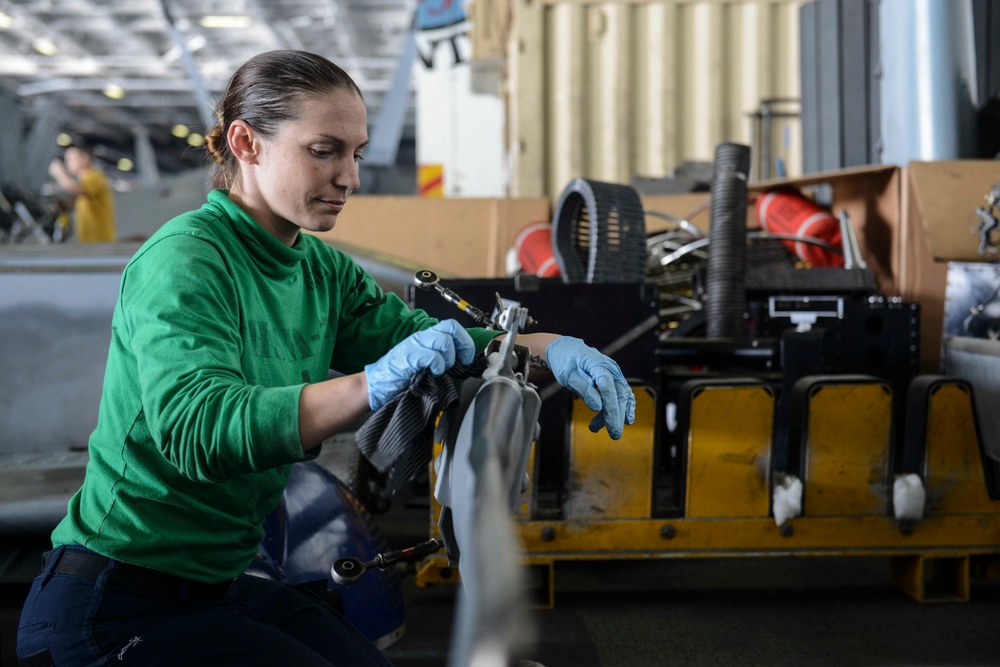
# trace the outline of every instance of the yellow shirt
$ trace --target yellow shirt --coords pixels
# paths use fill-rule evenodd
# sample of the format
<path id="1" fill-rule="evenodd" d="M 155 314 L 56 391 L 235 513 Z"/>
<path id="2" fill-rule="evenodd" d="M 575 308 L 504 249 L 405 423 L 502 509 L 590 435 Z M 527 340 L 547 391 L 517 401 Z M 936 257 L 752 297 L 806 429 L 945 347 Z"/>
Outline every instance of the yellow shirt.
<path id="1" fill-rule="evenodd" d="M 75 222 L 75 234 L 79 243 L 116 242 L 116 236 L 113 194 L 107 179 L 102 172 L 94 168 L 88 168 L 80 175 L 79 184 L 84 193 L 76 197 L 74 208 Z"/>

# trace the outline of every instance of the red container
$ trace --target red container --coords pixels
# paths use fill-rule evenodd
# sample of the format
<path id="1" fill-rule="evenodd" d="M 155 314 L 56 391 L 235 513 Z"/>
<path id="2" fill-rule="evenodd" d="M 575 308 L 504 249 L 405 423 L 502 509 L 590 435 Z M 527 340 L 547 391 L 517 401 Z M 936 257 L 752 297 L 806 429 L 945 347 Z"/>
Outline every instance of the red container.
<path id="1" fill-rule="evenodd" d="M 840 222 L 829 211 L 796 190 L 780 189 L 768 192 L 758 198 L 756 205 L 756 217 L 764 230 L 774 234 L 787 234 L 816 238 L 840 249 L 842 245 Z M 784 243 L 800 259 L 818 267 L 844 266 L 843 256 L 813 243 L 790 240 Z"/>
<path id="2" fill-rule="evenodd" d="M 515 250 L 523 271 L 543 277 L 557 277 L 561 274 L 554 255 L 552 244 L 552 225 L 547 222 L 536 222 L 530 224 L 521 230 L 515 240 Z"/>

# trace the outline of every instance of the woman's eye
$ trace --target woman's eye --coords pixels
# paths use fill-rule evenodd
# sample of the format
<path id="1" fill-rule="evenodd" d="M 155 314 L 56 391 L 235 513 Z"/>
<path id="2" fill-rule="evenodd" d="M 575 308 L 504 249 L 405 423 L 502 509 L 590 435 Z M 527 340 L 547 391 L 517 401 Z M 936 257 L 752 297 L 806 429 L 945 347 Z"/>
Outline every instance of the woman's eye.
<path id="1" fill-rule="evenodd" d="M 316 157 L 321 158 L 326 158 L 331 156 L 332 152 L 328 150 L 320 149 L 311 149 L 312 154 Z"/>
<path id="2" fill-rule="evenodd" d="M 355 155 L 355 160 L 356 162 L 360 162 L 364 159 L 362 155 Z"/>

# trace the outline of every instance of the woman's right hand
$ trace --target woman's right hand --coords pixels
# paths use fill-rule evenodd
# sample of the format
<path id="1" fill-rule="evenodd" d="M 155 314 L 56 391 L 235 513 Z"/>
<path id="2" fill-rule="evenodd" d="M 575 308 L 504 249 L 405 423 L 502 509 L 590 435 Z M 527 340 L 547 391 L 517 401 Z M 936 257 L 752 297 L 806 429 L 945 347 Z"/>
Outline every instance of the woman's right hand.
<path id="1" fill-rule="evenodd" d="M 441 375 L 454 365 L 457 360 L 464 364 L 472 363 L 475 353 L 475 345 L 469 333 L 454 320 L 445 320 L 425 330 L 414 333 L 399 343 L 375 363 L 365 366 L 370 409 L 375 412 L 406 389 L 415 375 L 422 370 L 428 370 L 434 375 Z"/>

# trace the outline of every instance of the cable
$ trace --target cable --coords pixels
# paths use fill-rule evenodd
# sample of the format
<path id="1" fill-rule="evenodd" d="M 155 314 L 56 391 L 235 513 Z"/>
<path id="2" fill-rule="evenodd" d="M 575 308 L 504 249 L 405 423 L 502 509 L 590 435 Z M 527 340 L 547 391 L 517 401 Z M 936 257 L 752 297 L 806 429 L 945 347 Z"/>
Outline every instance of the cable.
<path id="1" fill-rule="evenodd" d="M 672 222 L 685 231 L 700 238 L 706 236 L 705 232 L 685 218 L 681 218 L 662 212 L 646 209 L 644 214 L 665 219 Z"/>

